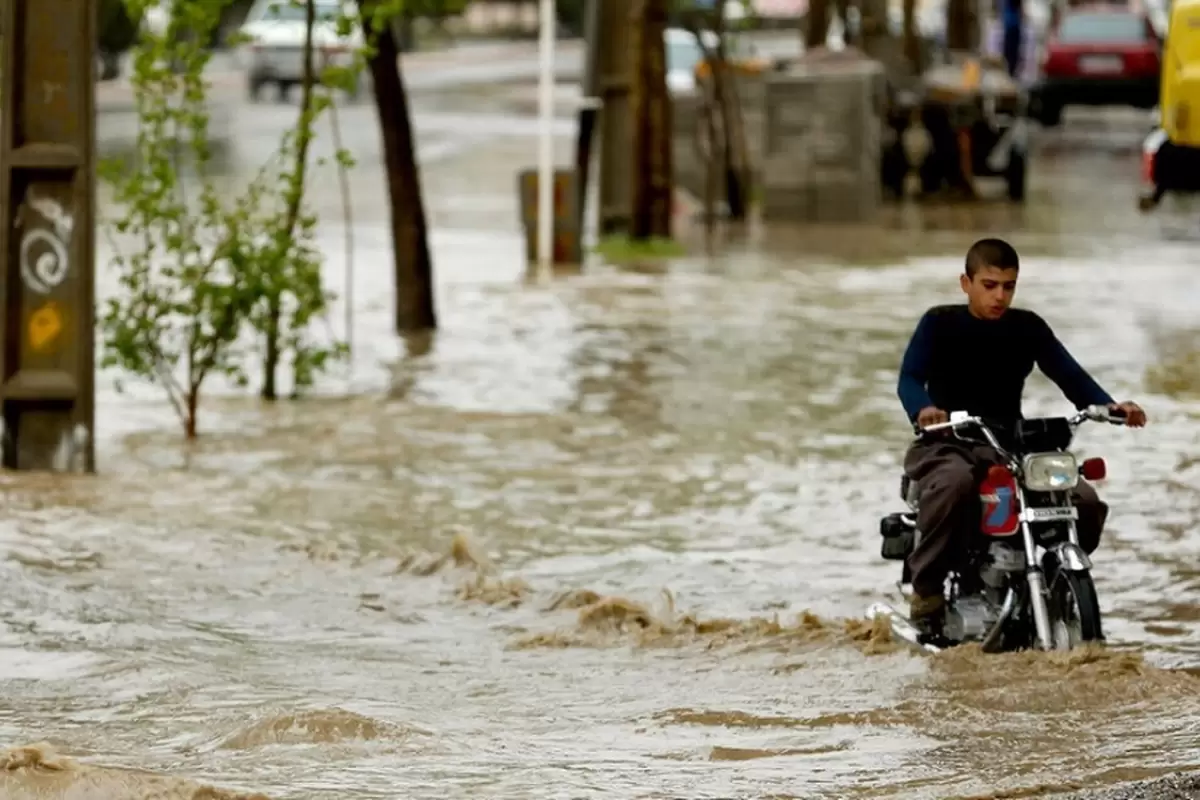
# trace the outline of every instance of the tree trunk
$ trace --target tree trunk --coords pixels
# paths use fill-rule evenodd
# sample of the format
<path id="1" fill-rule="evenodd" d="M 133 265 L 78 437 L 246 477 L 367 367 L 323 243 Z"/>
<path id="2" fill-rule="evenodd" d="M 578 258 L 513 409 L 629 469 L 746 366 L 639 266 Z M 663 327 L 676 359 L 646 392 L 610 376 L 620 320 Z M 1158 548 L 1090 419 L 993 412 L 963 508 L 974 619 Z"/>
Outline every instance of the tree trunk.
<path id="1" fill-rule="evenodd" d="M 374 49 L 369 62 L 374 88 L 375 103 L 380 125 L 390 205 L 395 273 L 395 322 L 397 333 L 436 328 L 437 324 L 433 292 L 432 262 L 429 251 L 427 226 L 406 92 L 399 64 L 397 48 L 391 25 L 384 25 L 379 32 L 365 31 L 368 41 L 374 40 Z M 366 18 L 380 0 L 358 0 Z"/>
<path id="2" fill-rule="evenodd" d="M 198 435 L 198 427 L 197 423 L 199 399 L 199 386 L 192 386 L 185 397 L 185 417 L 183 421 L 184 427 L 185 439 L 190 440 L 196 439 Z"/>
<path id="3" fill-rule="evenodd" d="M 711 97 L 712 103 L 705 112 L 720 116 L 712 122 L 718 128 L 719 150 L 715 147 L 708 157 L 718 160 L 720 173 L 722 177 L 729 218 L 733 220 L 744 220 L 748 215 L 751 185 L 750 162 L 736 77 L 728 62 L 724 7 L 727 0 L 718 0 L 710 16 L 708 30 L 716 38 L 715 47 L 709 47 L 699 29 L 694 27 L 692 32 L 709 68 L 704 79 L 706 99 Z"/>
<path id="4" fill-rule="evenodd" d="M 746 219 L 749 210 L 751 182 L 748 151 L 742 115 L 742 107 L 737 85 L 737 77 L 729 66 L 722 41 L 721 54 L 711 73 L 725 137 L 725 146 L 723 150 L 723 162 L 725 174 L 726 200 L 730 219 L 741 221 Z"/>
<path id="5" fill-rule="evenodd" d="M 673 177 L 671 103 L 666 84 L 665 32 L 668 18 L 668 0 L 635 0 L 633 33 L 634 62 L 631 110 L 633 123 L 632 196 L 630 235 L 632 239 L 670 238 L 673 194 Z"/>
<path id="6" fill-rule="evenodd" d="M 949 50 L 959 50 L 963 51 L 972 49 L 973 39 L 971 28 L 971 21 L 970 0 L 949 0 L 946 7 L 947 19 L 946 23 L 947 39 L 947 46 Z"/>
<path id="7" fill-rule="evenodd" d="M 278 295 L 278 289 L 271 288 L 275 295 L 268 299 L 266 329 L 264 333 L 265 342 L 263 366 L 263 380 L 259 395 L 264 401 L 273 402 L 277 399 L 277 379 L 279 363 L 282 355 L 280 345 L 282 308 L 281 299 Z"/>
<path id="8" fill-rule="evenodd" d="M 829 21 L 829 7 L 828 0 L 810 0 L 804 30 L 804 41 L 806 50 L 824 46 L 828 35 Z"/>
<path id="9" fill-rule="evenodd" d="M 717 199 L 720 189 L 721 167 L 727 163 L 724 152 L 727 146 L 722 140 L 718 127 L 718 110 L 714 82 L 707 82 L 702 85 L 704 96 L 703 120 L 704 124 L 703 136 L 707 144 L 707 155 L 705 171 L 704 203 L 703 207 L 707 249 L 710 254 L 714 251 L 717 216 Z"/>
<path id="10" fill-rule="evenodd" d="M 724 175 L 725 198 L 730 219 L 741 221 L 747 217 L 749 205 L 750 180 L 749 159 L 746 139 L 742 118 L 742 109 L 735 71 L 730 67 L 728 55 L 728 41 L 725 23 L 725 5 L 731 0 L 719 0 L 716 4 L 712 21 L 712 30 L 717 39 L 715 52 L 706 56 L 711 64 L 710 72 L 717 109 L 721 116 L 721 128 L 724 138 L 724 145 L 722 149 L 722 164 Z"/>
<path id="11" fill-rule="evenodd" d="M 903 48 L 906 59 L 915 74 L 920 74 L 924 67 L 922 56 L 921 44 L 918 34 L 916 18 L 916 0 L 903 0 Z"/>
<path id="12" fill-rule="evenodd" d="M 850 0 L 835 0 L 836 13 L 841 23 L 843 31 L 843 39 L 846 46 L 853 46 L 858 44 L 855 34 L 851 29 L 851 25 L 849 17 L 849 12 L 851 5 Z"/>

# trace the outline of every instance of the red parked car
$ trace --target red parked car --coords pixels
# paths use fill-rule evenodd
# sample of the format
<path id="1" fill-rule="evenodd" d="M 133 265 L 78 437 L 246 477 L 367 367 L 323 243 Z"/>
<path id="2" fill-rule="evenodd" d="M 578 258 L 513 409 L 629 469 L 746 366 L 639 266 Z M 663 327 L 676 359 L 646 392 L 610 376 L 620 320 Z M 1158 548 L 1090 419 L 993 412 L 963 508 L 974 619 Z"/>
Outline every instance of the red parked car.
<path id="1" fill-rule="evenodd" d="M 1127 6 L 1109 5 L 1084 5 L 1067 9 L 1052 29 L 1046 45 L 1039 82 L 1031 91 L 1033 116 L 1049 127 L 1060 123 L 1063 107 L 1070 105 L 1120 105 L 1149 109 L 1157 105 L 1159 97 L 1161 62 L 1161 42 L 1149 17 Z"/>

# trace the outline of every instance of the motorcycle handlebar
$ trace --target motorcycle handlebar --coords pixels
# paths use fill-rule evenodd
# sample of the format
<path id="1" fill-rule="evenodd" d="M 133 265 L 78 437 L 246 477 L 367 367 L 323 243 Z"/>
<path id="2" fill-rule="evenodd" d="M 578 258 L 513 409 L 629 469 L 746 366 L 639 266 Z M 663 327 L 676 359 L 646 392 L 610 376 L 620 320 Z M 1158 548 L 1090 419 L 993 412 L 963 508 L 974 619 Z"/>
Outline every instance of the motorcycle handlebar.
<path id="1" fill-rule="evenodd" d="M 1078 413 L 1071 419 L 1074 425 L 1080 424 L 1084 421 L 1104 422 L 1115 425 L 1126 425 L 1128 414 L 1124 409 L 1100 405 L 1087 407 Z"/>
<path id="2" fill-rule="evenodd" d="M 931 424 L 923 427 L 916 423 L 914 425 L 914 429 L 918 435 L 923 435 L 948 430 L 954 430 L 971 425 L 985 425 L 983 418 L 971 416 L 957 420 Z"/>
<path id="3" fill-rule="evenodd" d="M 1115 425 L 1125 425 L 1128 416 L 1125 410 L 1101 405 L 1096 405 L 1083 409 L 1069 419 L 1073 427 L 1081 424 L 1085 421 L 1105 422 Z M 977 426 L 990 432 L 987 420 L 974 415 L 958 419 L 922 427 L 914 423 L 914 430 L 919 437 L 927 434 L 950 430 L 955 430 L 969 426 Z"/>

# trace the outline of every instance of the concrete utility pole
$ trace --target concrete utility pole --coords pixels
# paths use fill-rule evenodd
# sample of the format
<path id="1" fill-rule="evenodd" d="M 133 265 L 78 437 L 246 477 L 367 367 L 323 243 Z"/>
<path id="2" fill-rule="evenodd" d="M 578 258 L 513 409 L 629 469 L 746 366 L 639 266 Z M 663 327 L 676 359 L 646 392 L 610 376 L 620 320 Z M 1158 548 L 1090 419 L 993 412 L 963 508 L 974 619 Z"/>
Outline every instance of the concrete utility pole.
<path id="1" fill-rule="evenodd" d="M 4 0 L 0 3 L 2 92 L 0 126 L 0 312 L 4 339 L 0 352 L 0 465 L 18 470 L 94 471 L 94 95 L 96 55 L 96 0 Z"/>

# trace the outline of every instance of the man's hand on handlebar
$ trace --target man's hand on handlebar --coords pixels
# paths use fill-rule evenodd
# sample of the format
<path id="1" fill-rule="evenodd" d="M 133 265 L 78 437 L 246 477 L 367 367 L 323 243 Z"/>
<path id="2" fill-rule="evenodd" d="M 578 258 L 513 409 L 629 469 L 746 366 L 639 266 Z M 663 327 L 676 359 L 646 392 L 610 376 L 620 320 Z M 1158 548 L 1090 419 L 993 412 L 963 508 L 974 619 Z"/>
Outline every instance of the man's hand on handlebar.
<path id="1" fill-rule="evenodd" d="M 949 418 L 948 413 L 934 406 L 923 408 L 919 413 L 916 420 L 918 428 L 923 428 L 932 425 L 948 422 Z"/>
<path id="2" fill-rule="evenodd" d="M 1146 415 L 1143 409 L 1136 403 L 1127 401 L 1110 406 L 1110 411 L 1119 416 L 1123 417 L 1126 426 L 1136 428 L 1144 427 L 1147 421 Z"/>

